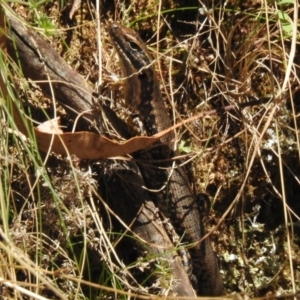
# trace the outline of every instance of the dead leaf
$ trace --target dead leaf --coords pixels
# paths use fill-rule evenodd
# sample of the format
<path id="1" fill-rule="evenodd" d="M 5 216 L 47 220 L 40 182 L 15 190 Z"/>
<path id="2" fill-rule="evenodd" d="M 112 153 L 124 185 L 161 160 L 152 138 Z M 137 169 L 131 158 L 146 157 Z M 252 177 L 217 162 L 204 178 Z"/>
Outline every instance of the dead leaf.
<path id="1" fill-rule="evenodd" d="M 170 132 L 186 123 L 190 122 L 203 116 L 212 113 L 212 111 L 206 113 L 202 113 L 196 116 L 191 117 L 165 130 L 150 137 L 144 136 L 140 136 L 134 137 L 124 142 L 113 141 L 103 136 L 89 132 L 81 132 L 57 134 L 53 134 L 42 132 L 36 129 L 35 130 L 35 135 L 39 149 L 44 152 L 52 151 L 58 154 L 65 155 L 72 154 L 82 159 L 99 159 L 126 155 L 148 147 L 159 140 Z"/>

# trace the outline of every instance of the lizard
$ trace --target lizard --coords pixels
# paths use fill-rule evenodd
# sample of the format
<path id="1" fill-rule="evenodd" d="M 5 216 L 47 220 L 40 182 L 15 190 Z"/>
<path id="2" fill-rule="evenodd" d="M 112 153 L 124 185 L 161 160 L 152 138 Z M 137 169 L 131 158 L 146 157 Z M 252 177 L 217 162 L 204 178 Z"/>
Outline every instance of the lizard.
<path id="1" fill-rule="evenodd" d="M 223 285 L 216 256 L 212 248 L 211 242 L 208 238 L 199 243 L 205 232 L 200 209 L 197 204 L 196 197 L 192 191 L 184 168 L 176 165 L 172 167 L 168 159 L 174 157 L 174 143 L 175 137 L 174 133 L 170 133 L 151 149 L 147 149 L 134 155 L 140 161 L 139 165 L 148 189 L 152 191 L 158 207 L 164 212 L 168 213 L 172 221 L 176 223 L 176 229 L 186 243 L 192 245 L 189 249 L 193 264 L 193 273 L 197 280 L 197 287 L 200 295 L 217 296 L 223 294 Z M 125 79 L 124 90 L 126 104 L 135 116 L 139 116 L 145 128 L 147 135 L 150 136 L 171 127 L 171 120 L 165 107 L 153 64 L 153 60 L 145 44 L 136 32 L 113 21 L 109 27 L 109 32 L 113 46 L 118 54 L 122 73 Z"/>

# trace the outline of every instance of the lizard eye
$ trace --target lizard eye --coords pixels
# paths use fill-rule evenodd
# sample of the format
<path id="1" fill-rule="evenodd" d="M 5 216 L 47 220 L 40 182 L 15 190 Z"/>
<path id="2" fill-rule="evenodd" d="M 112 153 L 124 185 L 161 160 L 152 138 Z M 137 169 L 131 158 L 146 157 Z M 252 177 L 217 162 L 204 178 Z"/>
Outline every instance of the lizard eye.
<path id="1" fill-rule="evenodd" d="M 132 49 L 133 50 L 137 51 L 141 49 L 140 48 L 138 44 L 134 42 L 129 42 L 129 45 Z"/>

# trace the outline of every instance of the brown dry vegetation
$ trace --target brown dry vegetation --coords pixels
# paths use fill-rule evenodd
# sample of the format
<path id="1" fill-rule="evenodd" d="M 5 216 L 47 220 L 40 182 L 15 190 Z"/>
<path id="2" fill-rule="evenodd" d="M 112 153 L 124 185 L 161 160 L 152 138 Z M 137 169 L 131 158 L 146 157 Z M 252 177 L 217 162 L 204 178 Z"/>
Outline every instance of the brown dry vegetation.
<path id="1" fill-rule="evenodd" d="M 92 85 L 99 94 L 99 102 L 107 98 L 122 117 L 124 109 L 122 85 L 113 79 L 120 74 L 117 58 L 113 51 L 106 29 L 108 22 L 115 20 L 136 29 L 149 46 L 157 63 L 157 72 L 166 104 L 175 123 L 202 112 L 234 104 L 235 109 L 204 117 L 178 130 L 178 149 L 186 158 L 189 174 L 195 190 L 208 193 L 211 200 L 211 209 L 206 219 L 207 228 L 212 230 L 211 235 L 227 293 L 242 292 L 252 297 L 292 294 L 300 290 L 300 234 L 299 225 L 300 205 L 299 84 L 299 31 L 295 11 L 300 8 L 291 1 L 236 1 L 203 3 L 198 1 L 138 1 L 104 0 L 99 3 L 100 24 L 96 22 L 96 2 L 82 2 L 71 21 L 68 17 L 72 3 L 53 1 L 41 3 L 3 3 L 4 10 L 11 9 L 42 34 L 64 59 Z M 1 169 L 0 204 L 1 208 L 0 225 L 1 232 L 0 251 L 0 293 L 4 299 L 35 299 L 16 287 L 21 287 L 36 295 L 50 299 L 77 299 L 130 298 L 120 292 L 149 293 L 164 293 L 157 286 L 141 286 L 133 276 L 145 266 L 140 262 L 125 265 L 131 260 L 130 251 L 121 257 L 117 245 L 121 239 L 122 232 L 116 231 L 114 214 L 106 205 L 102 187 L 110 183 L 99 180 L 101 173 L 112 165 L 107 161 L 81 162 L 56 156 L 40 156 L 33 145 L 23 140 L 12 128 L 11 123 L 2 105 L 2 121 L 0 149 Z M 28 116 L 41 123 L 55 112 L 63 118 L 65 126 L 71 126 L 73 121 L 61 106 L 43 95 L 35 83 L 27 81 L 12 68 L 2 70 L 2 77 L 12 79 Z M 161 269 L 162 278 L 168 279 L 167 270 Z M 254 104 L 241 108 L 247 101 Z"/>

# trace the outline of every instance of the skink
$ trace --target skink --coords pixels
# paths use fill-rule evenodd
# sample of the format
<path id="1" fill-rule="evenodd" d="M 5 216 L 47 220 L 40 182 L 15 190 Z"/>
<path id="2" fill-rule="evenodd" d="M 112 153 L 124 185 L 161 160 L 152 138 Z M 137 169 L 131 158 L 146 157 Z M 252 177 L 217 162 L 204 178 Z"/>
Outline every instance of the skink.
<path id="1" fill-rule="evenodd" d="M 216 257 L 208 238 L 200 244 L 198 242 L 205 232 L 200 212 L 185 172 L 181 167 L 172 168 L 171 164 L 165 162 L 159 163 L 151 162 L 151 160 L 165 160 L 173 157 L 174 134 L 172 133 L 161 139 L 156 148 L 137 153 L 134 157 L 144 160 L 144 164 L 140 164 L 141 170 L 148 188 L 152 190 L 159 190 L 167 180 L 167 187 L 161 191 L 153 193 L 156 203 L 163 212 L 169 212 L 171 220 L 175 223 L 175 227 L 179 234 L 183 235 L 183 241 L 195 245 L 190 248 L 194 272 L 198 282 L 198 288 L 201 295 L 215 296 L 223 294 L 223 286 Z M 117 23 L 113 23 L 108 27 L 112 42 L 118 54 L 121 68 L 125 81 L 125 100 L 132 113 L 139 116 L 144 125 L 146 131 L 149 136 L 171 127 L 171 121 L 164 105 L 158 82 L 153 65 L 153 60 L 145 44 L 134 30 L 124 27 Z"/>

